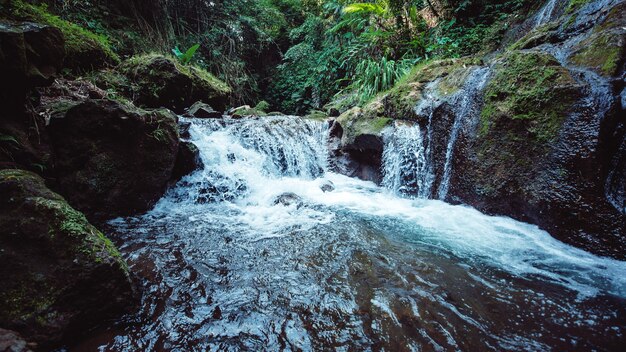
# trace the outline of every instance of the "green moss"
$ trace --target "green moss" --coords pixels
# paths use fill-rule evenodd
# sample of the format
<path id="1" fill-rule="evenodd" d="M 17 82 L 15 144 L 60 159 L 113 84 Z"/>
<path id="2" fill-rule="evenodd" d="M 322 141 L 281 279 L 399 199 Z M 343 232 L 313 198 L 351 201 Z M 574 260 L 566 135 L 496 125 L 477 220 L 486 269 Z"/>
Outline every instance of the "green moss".
<path id="1" fill-rule="evenodd" d="M 620 46 L 620 38 L 610 32 L 594 36 L 586 40 L 581 43 L 581 49 L 571 57 L 571 62 L 583 66 L 591 68 L 606 76 L 612 76 L 616 74 L 618 70 L 624 48 Z"/>
<path id="2" fill-rule="evenodd" d="M 78 251 L 98 263 L 108 258 L 112 258 L 118 261 L 127 273 L 128 271 L 126 263 L 121 259 L 121 255 L 110 240 L 88 222 L 84 214 L 75 210 L 62 199 L 51 199 L 39 197 L 31 198 L 42 213 L 52 213 L 51 217 L 52 221 L 48 224 L 48 234 L 51 238 L 55 238 L 59 241 L 74 241 L 81 244 L 77 246 Z"/>
<path id="3" fill-rule="evenodd" d="M 328 118 L 328 114 L 325 113 L 325 112 L 317 110 L 312 110 L 308 112 L 308 113 L 305 117 L 309 119 L 316 120 L 325 120 Z"/>
<path id="4" fill-rule="evenodd" d="M 554 139 L 565 118 L 567 113 L 577 98 L 574 92 L 575 82 L 568 72 L 553 57 L 546 54 L 514 52 L 502 58 L 496 66 L 494 75 L 485 90 L 485 101 L 481 116 L 481 127 L 480 134 L 484 136 L 488 133 L 492 125 L 500 119 L 523 120 L 527 121 L 528 130 L 539 142 L 546 142 Z"/>
<path id="5" fill-rule="evenodd" d="M 585 5 L 591 2 L 591 0 L 570 0 L 570 1 L 566 10 L 566 14 L 570 14 L 573 13 Z"/>
<path id="6" fill-rule="evenodd" d="M 95 50 L 100 51 L 105 55 L 104 59 L 110 63 L 119 63 L 119 58 L 112 50 L 107 38 L 102 35 L 98 35 L 75 24 L 62 19 L 48 12 L 46 5 L 37 6 L 26 2 L 22 0 L 11 0 L 8 5 L 8 17 L 15 19 L 32 21 L 56 27 L 63 33 L 65 41 L 65 47 L 66 55 L 70 60 L 75 57 L 79 57 Z"/>
<path id="7" fill-rule="evenodd" d="M 509 52 L 510 51 L 526 49 L 530 48 L 535 47 L 544 43 L 550 42 L 552 38 L 555 34 L 559 26 L 557 22 L 550 22 L 546 24 L 538 27 L 531 31 L 523 37 L 508 47 Z"/>

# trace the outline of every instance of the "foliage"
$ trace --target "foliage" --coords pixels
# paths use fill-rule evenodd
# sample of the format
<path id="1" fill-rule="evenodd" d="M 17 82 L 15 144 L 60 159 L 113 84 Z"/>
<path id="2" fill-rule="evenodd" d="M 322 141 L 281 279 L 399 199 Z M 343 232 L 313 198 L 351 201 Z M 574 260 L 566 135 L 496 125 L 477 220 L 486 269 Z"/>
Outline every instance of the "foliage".
<path id="1" fill-rule="evenodd" d="M 184 53 L 182 53 L 179 49 L 177 45 L 172 51 L 174 54 L 183 65 L 186 65 L 190 63 L 197 50 L 199 49 L 200 45 L 201 44 L 196 44 L 192 46 Z"/>

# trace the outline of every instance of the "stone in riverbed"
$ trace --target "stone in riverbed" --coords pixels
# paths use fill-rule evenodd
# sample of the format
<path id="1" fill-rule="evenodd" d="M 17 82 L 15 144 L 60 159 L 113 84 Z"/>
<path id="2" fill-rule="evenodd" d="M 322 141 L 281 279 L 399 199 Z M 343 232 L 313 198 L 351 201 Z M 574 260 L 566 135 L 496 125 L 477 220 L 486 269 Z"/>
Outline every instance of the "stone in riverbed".
<path id="1" fill-rule="evenodd" d="M 282 204 L 282 205 L 287 206 L 296 205 L 297 208 L 300 208 L 303 204 L 303 200 L 301 197 L 294 193 L 290 192 L 286 192 L 276 197 L 273 204 L 275 205 Z"/>
<path id="2" fill-rule="evenodd" d="M 56 188 L 68 198 L 69 204 L 86 213 L 90 219 L 99 221 L 119 216 L 136 214 L 148 210 L 163 194 L 172 175 L 178 151 L 179 143 L 176 117 L 170 110 L 158 110 L 148 111 L 108 100 L 92 100 L 88 99 L 70 108 L 59 118 L 52 118 L 49 128 L 50 141 L 55 157 Z"/>
<path id="3" fill-rule="evenodd" d="M 220 118 L 223 116 L 221 112 L 216 111 L 209 105 L 199 101 L 195 103 L 189 108 L 187 110 L 183 116 L 187 117 L 204 118 Z"/>
<path id="4" fill-rule="evenodd" d="M 71 208 L 63 198 L 46 187 L 42 178 L 28 171 L 13 169 L 0 170 L 0 240 L 0 276 L 2 280 L 0 287 L 0 326 L 16 331 L 26 340 L 35 342 L 43 349 L 50 349 L 63 342 L 67 342 L 106 319 L 117 317 L 134 306 L 135 295 L 126 264 L 110 240 L 89 223 L 83 214 Z"/>

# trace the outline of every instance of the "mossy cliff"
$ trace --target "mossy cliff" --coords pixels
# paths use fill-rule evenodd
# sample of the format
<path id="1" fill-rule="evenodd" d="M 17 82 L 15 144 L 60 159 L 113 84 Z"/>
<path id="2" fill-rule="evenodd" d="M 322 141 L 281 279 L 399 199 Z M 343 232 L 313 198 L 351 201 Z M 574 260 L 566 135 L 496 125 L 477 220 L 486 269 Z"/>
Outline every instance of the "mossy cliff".
<path id="1" fill-rule="evenodd" d="M 88 222 L 83 214 L 70 207 L 63 198 L 46 187 L 42 178 L 28 171 L 4 169 L 0 171 L 0 190 L 3 195 L 0 201 L 0 274 L 3 280 L 0 290 L 0 325 L 19 332 L 25 339 L 39 343 L 42 349 L 48 348 L 62 341 L 69 341 L 74 336 L 93 327 L 108 317 L 115 317 L 133 306 L 135 296 L 126 264 L 110 240 Z"/>

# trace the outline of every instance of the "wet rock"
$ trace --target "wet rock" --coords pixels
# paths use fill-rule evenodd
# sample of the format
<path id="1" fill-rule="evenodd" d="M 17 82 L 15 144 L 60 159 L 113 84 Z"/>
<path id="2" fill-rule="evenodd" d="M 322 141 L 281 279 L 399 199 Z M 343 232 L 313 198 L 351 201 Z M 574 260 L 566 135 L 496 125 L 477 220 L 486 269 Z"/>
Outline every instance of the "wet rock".
<path id="1" fill-rule="evenodd" d="M 18 333 L 13 331 L 7 330 L 0 328 L 0 351 L 13 352 L 31 352 L 37 348 L 37 344 L 35 343 L 25 341 Z"/>
<path id="2" fill-rule="evenodd" d="M 210 105 L 200 102 L 196 102 L 188 109 L 183 116 L 187 117 L 204 118 L 222 118 L 222 113 L 214 110 Z"/>
<path id="3" fill-rule="evenodd" d="M 181 142 L 179 146 L 178 153 L 172 174 L 171 182 L 175 183 L 185 176 L 191 173 L 204 167 L 204 165 L 200 157 L 199 149 L 191 142 Z"/>
<path id="4" fill-rule="evenodd" d="M 326 193 L 334 191 L 335 189 L 334 183 L 331 181 L 327 180 L 323 182 L 320 187 L 321 190 Z"/>
<path id="5" fill-rule="evenodd" d="M 184 108 L 198 101 L 202 101 L 207 103 L 219 110 L 223 110 L 227 103 L 231 90 L 226 84 L 202 69 L 192 66 L 185 66 L 171 59 L 158 55 L 150 54 L 131 58 L 120 65 L 118 71 L 127 77 L 130 87 L 118 87 L 118 91 L 125 91 L 128 97 L 132 99 L 139 106 L 150 108 L 166 107 L 182 114 Z"/>
<path id="6" fill-rule="evenodd" d="M 0 193 L 4 194 L 0 199 L 0 276 L 3 280 L 0 290 L 0 326 L 16 331 L 28 341 L 36 342 L 42 349 L 48 350 L 60 343 L 71 341 L 81 334 L 108 319 L 117 317 L 132 308 L 135 302 L 135 296 L 126 264 L 113 244 L 99 231 L 88 223 L 84 215 L 70 207 L 63 198 L 46 187 L 42 178 L 28 171 L 0 169 Z M 15 342 L 17 347 L 22 346 L 21 339 L 3 331 L 0 340 L 10 337 Z"/>
<path id="7" fill-rule="evenodd" d="M 245 105 L 234 108 L 232 108 L 227 111 L 227 115 L 229 115 L 234 119 L 240 119 L 244 117 L 261 116 L 266 116 L 267 114 L 255 108 L 253 108 L 248 105 Z"/>
<path id="8" fill-rule="evenodd" d="M 299 196 L 296 194 L 291 192 L 287 192 L 277 196 L 273 203 L 275 205 L 281 204 L 285 206 L 297 205 L 295 206 L 299 209 L 303 204 L 303 199 Z"/>
<path id="9" fill-rule="evenodd" d="M 452 175 L 449 201 L 469 204 L 487 213 L 508 215 L 516 219 L 538 225 L 560 240 L 595 253 L 623 259 L 626 247 L 626 218 L 607 200 L 605 188 L 611 158 L 616 140 L 623 138 L 623 133 L 615 133 L 616 110 L 612 108 L 599 114 L 593 106 L 586 105 L 583 97 L 591 91 L 549 55 L 536 52 L 512 52 L 496 63 L 493 76 L 485 91 L 485 102 L 475 130 L 464 132 L 458 142 L 458 151 L 454 159 L 453 170 L 459 170 Z M 608 96 L 602 98 L 614 105 L 617 99 Z"/>
<path id="10" fill-rule="evenodd" d="M 86 213 L 90 219 L 102 220 L 118 216 L 135 214 L 149 209 L 163 194 L 172 174 L 178 153 L 179 139 L 176 122 L 176 116 L 168 110 L 147 111 L 113 101 L 88 99 L 70 108 L 59 118 L 52 119 L 49 128 L 50 140 L 55 156 L 55 187 L 63 194 L 74 207 Z"/>
<path id="11" fill-rule="evenodd" d="M 16 23 L 5 21 L 0 21 L 0 78 L 0 99 L 3 103 L 3 110 L 6 115 L 8 109 L 19 110 L 23 107 L 28 92 L 32 87 L 49 85 L 62 67 L 65 54 L 63 35 L 59 30 L 53 27 L 27 22 Z"/>
<path id="12" fill-rule="evenodd" d="M 180 138 L 184 139 L 188 139 L 191 138 L 190 132 L 189 132 L 191 125 L 191 123 L 189 122 L 185 122 L 179 121 L 178 125 Z"/>

